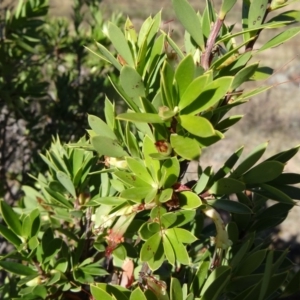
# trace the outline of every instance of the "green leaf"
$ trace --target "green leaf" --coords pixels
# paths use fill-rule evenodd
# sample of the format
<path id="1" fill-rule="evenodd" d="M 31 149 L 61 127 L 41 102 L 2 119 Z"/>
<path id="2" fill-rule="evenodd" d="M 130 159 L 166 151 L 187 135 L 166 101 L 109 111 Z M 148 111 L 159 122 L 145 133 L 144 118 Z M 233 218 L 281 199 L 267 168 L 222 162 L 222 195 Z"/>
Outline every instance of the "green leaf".
<path id="1" fill-rule="evenodd" d="M 168 238 L 173 248 L 175 253 L 176 259 L 179 263 L 186 265 L 189 265 L 190 263 L 190 259 L 185 246 L 184 247 L 180 240 L 178 240 L 176 233 L 174 230 L 175 229 L 167 229 L 165 232 L 165 234 Z"/>
<path id="2" fill-rule="evenodd" d="M 158 153 L 158 151 L 155 146 L 154 141 L 147 135 L 146 135 L 143 142 L 143 147 L 142 152 L 144 155 L 144 161 L 147 168 L 151 173 L 152 177 L 155 182 L 159 182 L 158 178 L 161 171 L 161 166 L 159 161 L 157 160 L 155 160 L 149 155 L 153 153 Z"/>
<path id="3" fill-rule="evenodd" d="M 222 20 L 223 20 L 229 11 L 230 11 L 237 1 L 238 0 L 223 0 L 222 3 L 221 9 L 219 14 L 219 18 Z"/>
<path id="4" fill-rule="evenodd" d="M 193 291 L 194 294 L 200 294 L 200 291 L 207 278 L 208 274 L 209 274 L 208 269 L 209 271 L 210 262 L 208 261 L 202 261 L 199 266 L 191 285 L 190 291 Z"/>
<path id="5" fill-rule="evenodd" d="M 175 77 L 177 84 L 178 88 L 178 92 L 180 99 L 181 99 L 184 93 L 189 85 L 193 80 L 195 75 L 195 66 L 194 61 L 192 55 L 188 54 L 184 59 L 183 58 L 177 67 L 175 73 Z"/>
<path id="6" fill-rule="evenodd" d="M 120 71 L 122 67 L 120 63 L 118 61 L 112 54 L 109 50 L 107 50 L 104 46 L 99 43 L 96 42 L 97 47 L 100 52 L 101 56 L 111 63 L 114 67 Z M 96 53 L 91 50 L 92 49 L 87 48 L 88 50 L 97 55 Z"/>
<path id="7" fill-rule="evenodd" d="M 215 126 L 215 129 L 223 132 L 234 125 L 235 124 L 244 117 L 242 116 L 244 115 L 233 115 L 235 116 L 231 116 L 223 120 Z"/>
<path id="8" fill-rule="evenodd" d="M 217 300 L 221 292 L 222 292 L 230 278 L 231 272 L 231 268 L 227 266 L 221 266 L 217 268 L 210 274 L 201 291 L 201 300 Z"/>
<path id="9" fill-rule="evenodd" d="M 232 83 L 233 79 L 233 77 L 222 77 L 215 80 L 209 84 L 205 86 L 204 90 L 201 93 L 198 97 L 196 97 L 198 98 L 180 112 L 183 114 L 193 114 L 193 115 L 204 111 L 207 110 L 212 107 L 217 103 L 225 96 L 229 89 Z"/>
<path id="10" fill-rule="evenodd" d="M 250 208 L 244 204 L 242 204 L 242 203 L 229 200 L 226 200 L 218 199 L 216 200 L 207 200 L 207 204 L 217 209 L 221 209 L 232 213 L 241 214 L 251 214 L 252 212 Z"/>
<path id="11" fill-rule="evenodd" d="M 174 10 L 177 17 L 184 27 L 189 33 L 194 40 L 201 49 L 203 52 L 205 49 L 204 40 L 200 21 L 195 11 L 194 10 L 186 0 L 172 0 Z"/>
<path id="12" fill-rule="evenodd" d="M 234 178 L 238 178 L 251 168 L 261 157 L 265 151 L 268 145 L 268 142 L 266 142 L 256 147 L 231 174 L 230 177 Z"/>
<path id="13" fill-rule="evenodd" d="M 272 249 L 267 255 L 266 261 L 265 268 L 264 276 L 263 277 L 260 291 L 259 298 L 258 300 L 264 300 L 265 298 L 270 281 L 273 274 L 272 273 L 273 254 L 273 253 Z"/>
<path id="14" fill-rule="evenodd" d="M 180 283 L 178 279 L 173 277 L 171 279 L 170 297 L 171 300 L 184 300 L 183 297 L 182 292 L 182 288 Z"/>
<path id="15" fill-rule="evenodd" d="M 196 184 L 193 188 L 193 189 L 196 194 L 200 194 L 206 187 L 209 181 L 209 180 L 213 173 L 212 168 L 213 167 L 207 167 L 200 176 L 200 177 Z"/>
<path id="16" fill-rule="evenodd" d="M 266 248 L 262 250 L 259 250 L 253 253 L 252 253 L 243 260 L 242 261 L 240 264 L 240 265 L 235 274 L 237 276 L 243 276 L 251 274 L 262 264 L 266 256 L 267 252 Z"/>
<path id="17" fill-rule="evenodd" d="M 159 199 L 158 199 L 160 203 L 163 203 L 168 201 L 172 199 L 173 191 L 173 189 L 172 188 L 168 188 L 163 190 L 162 190 L 160 194 L 159 195 Z"/>
<path id="18" fill-rule="evenodd" d="M 142 77 L 140 75 L 133 67 L 128 66 L 124 66 L 121 70 L 120 77 L 120 83 L 122 87 L 129 97 L 133 98 L 138 97 L 145 97 L 145 88 Z"/>
<path id="19" fill-rule="evenodd" d="M 160 235 L 160 231 L 149 238 L 143 245 L 141 249 L 140 255 L 141 261 L 146 262 L 153 258 L 159 247 L 162 242 L 161 236 Z"/>
<path id="20" fill-rule="evenodd" d="M 209 190 L 209 193 L 219 195 L 227 195 L 229 194 L 241 192 L 245 190 L 246 188 L 245 184 L 242 182 L 238 180 L 231 178 L 221 178 L 213 184 Z"/>
<path id="21" fill-rule="evenodd" d="M 284 164 L 281 163 L 276 161 L 266 161 L 259 164 L 251 169 L 246 173 L 242 176 L 242 180 L 247 184 L 253 184 L 262 183 L 274 180 L 276 178 L 282 173 L 284 168 Z"/>
<path id="22" fill-rule="evenodd" d="M 157 191 L 157 190 L 150 186 L 146 186 L 142 187 L 137 187 L 125 189 L 125 190 L 121 192 L 120 197 L 124 198 L 125 199 L 131 200 L 138 203 L 141 203 L 141 200 L 145 199 L 148 195 L 149 194 L 153 194 L 154 192 L 154 196 L 156 195 Z M 149 198 L 147 202 L 151 202 L 153 199 Z"/>
<path id="23" fill-rule="evenodd" d="M 94 132 L 98 135 L 110 138 L 111 139 L 117 139 L 117 138 L 110 126 L 109 126 L 102 120 L 96 116 L 92 115 L 88 115 L 88 121 L 89 125 Z M 114 119 L 111 114 L 110 113 L 110 117 L 111 117 Z M 109 120 L 110 122 L 113 120 Z M 107 105 L 106 106 L 107 108 Z M 113 112 L 112 113 L 113 115 Z"/>
<path id="24" fill-rule="evenodd" d="M 267 161 L 271 160 L 275 160 L 278 161 L 282 163 L 286 163 L 288 161 L 298 153 L 300 146 L 300 145 L 297 145 L 297 146 L 288 150 L 283 151 L 274 155 L 271 157 L 267 159 Z"/>
<path id="25" fill-rule="evenodd" d="M 268 195 L 270 199 L 276 200 L 282 203 L 290 204 L 294 204 L 294 202 L 289 196 L 282 192 L 278 189 L 267 184 L 263 183 L 262 182 L 259 186 L 265 191 L 268 192 Z M 258 193 L 259 195 L 259 192 Z"/>
<path id="26" fill-rule="evenodd" d="M 234 269 L 237 268 L 240 264 L 242 260 L 246 254 L 249 248 L 252 244 L 251 239 L 248 239 L 248 240 L 244 242 L 240 248 L 235 254 L 232 259 L 229 263 L 229 264 L 233 270 Z"/>
<path id="27" fill-rule="evenodd" d="M 267 8 L 268 4 L 268 0 L 256 0 L 254 4 L 254 2 L 251 2 L 248 18 L 248 27 L 251 28 L 256 27 L 262 24 Z M 255 32 L 251 34 L 251 36 L 255 35 Z"/>
<path id="28" fill-rule="evenodd" d="M 139 288 L 141 287 L 138 287 L 134 290 L 133 291 L 130 296 L 130 299 L 128 300 L 147 300 L 146 296 L 145 295 L 141 289 Z"/>
<path id="29" fill-rule="evenodd" d="M 174 266 L 175 264 L 175 259 L 176 261 L 175 255 L 172 244 L 171 243 L 167 235 L 165 235 L 163 240 L 163 244 L 164 252 L 169 263 Z"/>
<path id="30" fill-rule="evenodd" d="M 157 114 L 149 113 L 122 113 L 117 116 L 117 119 L 133 122 L 154 123 L 162 123 L 166 122 Z"/>
<path id="31" fill-rule="evenodd" d="M 167 188 L 171 187 L 178 181 L 178 177 L 180 172 L 180 167 L 178 159 L 175 157 L 173 157 L 166 160 L 165 160 L 162 166 L 161 171 L 162 176 L 161 177 L 160 186 Z"/>
<path id="32" fill-rule="evenodd" d="M 279 185 L 287 185 L 296 184 L 300 183 L 300 174 L 294 173 L 284 173 L 282 174 L 281 174 L 276 178 L 270 182 L 270 184 L 275 186 L 276 184 Z"/>
<path id="33" fill-rule="evenodd" d="M 172 148 L 173 148 L 175 152 L 183 158 L 189 160 L 197 160 L 201 154 L 201 150 L 197 142 L 193 139 L 179 135 L 175 134 L 171 134 L 170 140 Z"/>
<path id="34" fill-rule="evenodd" d="M 182 191 L 184 192 L 180 192 L 177 194 L 180 206 L 183 209 L 193 209 L 198 207 L 202 205 L 202 202 L 199 196 L 196 194 L 192 192 L 188 191 Z"/>
<path id="35" fill-rule="evenodd" d="M 4 227 L 1 223 L 0 226 L 0 233 L 4 238 L 6 240 L 13 244 L 17 249 L 22 243 L 21 239 L 11 230 L 5 226 Z"/>
<path id="36" fill-rule="evenodd" d="M 91 293 L 95 300 L 114 300 L 112 296 L 111 296 L 104 290 L 94 285 L 90 285 Z"/>
<path id="37" fill-rule="evenodd" d="M 178 105 L 179 109 L 182 110 L 186 107 L 191 104 L 195 101 L 200 101 L 199 96 L 203 91 L 207 83 L 209 77 L 207 73 L 203 75 L 196 78 L 192 81 L 188 82 L 188 86 L 186 88 L 184 92 L 180 97 L 180 99 Z"/>
<path id="38" fill-rule="evenodd" d="M 287 41 L 295 36 L 300 33 L 300 27 L 292 27 L 281 33 L 276 36 L 263 45 L 257 52 L 258 53 L 265 50 L 270 48 L 275 47 Z"/>
<path id="39" fill-rule="evenodd" d="M 128 166 L 133 173 L 137 176 L 138 176 L 138 179 L 142 180 L 148 184 L 151 185 L 154 183 L 153 179 L 149 173 L 146 167 L 141 160 L 138 160 L 131 157 L 126 157 L 126 159 Z"/>
<path id="40" fill-rule="evenodd" d="M 139 107 L 134 101 L 134 100 L 129 97 L 125 92 L 121 86 L 120 86 L 116 83 L 109 77 L 108 78 L 109 80 L 116 92 L 118 93 L 128 106 L 131 109 L 136 112 L 140 111 L 139 108 Z"/>
<path id="41" fill-rule="evenodd" d="M 73 184 L 73 183 L 68 175 L 63 172 L 59 171 L 57 171 L 56 176 L 58 180 L 71 195 L 75 198 L 76 198 L 76 193 L 75 188 Z"/>
<path id="42" fill-rule="evenodd" d="M 174 228 L 172 229 L 178 240 L 182 243 L 190 244 L 196 241 L 197 239 L 193 234 L 186 230 L 182 228 Z"/>
<path id="43" fill-rule="evenodd" d="M 269 67 L 258 67 L 254 73 L 251 77 L 250 79 L 253 80 L 257 81 L 260 80 L 267 80 L 273 73 L 274 71 L 275 70 Z"/>
<path id="44" fill-rule="evenodd" d="M 51 188 L 45 187 L 45 191 L 56 201 L 61 205 L 66 208 L 74 208 L 74 205 L 64 196 L 61 193 L 53 191 Z"/>
<path id="45" fill-rule="evenodd" d="M 108 35 L 113 45 L 119 54 L 127 64 L 134 68 L 135 66 L 131 51 L 123 33 L 122 32 L 114 23 L 110 22 L 109 21 L 108 28 Z"/>
<path id="46" fill-rule="evenodd" d="M 181 115 L 178 119 L 182 127 L 185 129 L 189 132 L 197 136 L 202 137 L 209 137 L 215 135 L 215 131 L 211 123 L 205 118 L 198 116 L 185 115 Z"/>
<path id="47" fill-rule="evenodd" d="M 225 176 L 231 171 L 235 164 L 238 160 L 243 152 L 244 146 L 242 146 L 231 155 L 224 164 L 216 173 L 213 178 L 214 180 L 215 181 L 216 181 Z"/>
<path id="48" fill-rule="evenodd" d="M 22 236 L 22 225 L 19 219 L 19 215 L 15 213 L 15 211 L 4 201 L 0 201 L 0 205 L 1 211 L 2 216 L 9 229 L 10 229 L 18 236 Z"/>
<path id="49" fill-rule="evenodd" d="M 249 65 L 240 70 L 234 77 L 231 87 L 231 91 L 232 91 L 239 87 L 245 82 L 249 80 L 253 75 L 258 68 L 259 64 L 260 63 L 256 63 Z"/>
<path id="50" fill-rule="evenodd" d="M 117 141 L 104 136 L 95 136 L 91 138 L 92 147 L 93 146 L 100 156 L 104 155 L 110 157 L 121 157 L 126 156 L 129 154 L 123 150 L 123 148 Z"/>
<path id="51" fill-rule="evenodd" d="M 10 261 L 0 261 L 0 267 L 6 271 L 10 273 L 11 273 L 22 276 L 38 275 L 38 272 L 29 267 L 19 263 L 17 263 Z"/>

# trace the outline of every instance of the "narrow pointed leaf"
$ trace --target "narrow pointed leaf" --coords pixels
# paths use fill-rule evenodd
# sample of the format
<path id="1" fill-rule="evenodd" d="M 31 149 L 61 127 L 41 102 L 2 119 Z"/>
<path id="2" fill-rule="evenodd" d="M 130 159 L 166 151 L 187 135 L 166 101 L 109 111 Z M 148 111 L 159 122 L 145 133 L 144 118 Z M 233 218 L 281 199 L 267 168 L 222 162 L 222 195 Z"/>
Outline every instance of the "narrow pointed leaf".
<path id="1" fill-rule="evenodd" d="M 166 122 L 157 114 L 147 113 L 122 113 L 117 116 L 117 119 L 133 122 L 152 123 L 162 123 Z"/>
<path id="2" fill-rule="evenodd" d="M 287 41 L 295 36 L 300 33 L 300 27 L 292 27 L 294 28 L 290 28 L 283 32 L 279 34 L 270 40 L 261 47 L 257 52 L 260 52 L 270 48 L 275 47 Z"/>
<path id="3" fill-rule="evenodd" d="M 184 27 L 195 41 L 200 48 L 204 51 L 205 48 L 203 35 L 200 21 L 195 11 L 191 6 L 186 0 L 172 0 L 174 10 L 177 17 Z"/>
<path id="4" fill-rule="evenodd" d="M 133 57 L 131 51 L 123 33 L 114 23 L 110 22 L 108 26 L 108 35 L 113 45 L 119 54 L 125 62 L 129 65 L 134 68 L 135 67 Z"/>
<path id="5" fill-rule="evenodd" d="M 242 182 L 238 180 L 231 178 L 221 178 L 221 179 L 214 183 L 212 187 L 209 190 L 210 193 L 218 195 L 227 195 L 244 191 L 246 188 L 245 184 Z"/>
<path id="6" fill-rule="evenodd" d="M 251 214 L 253 213 L 249 207 L 239 202 L 228 200 L 219 199 L 217 200 L 207 200 L 207 203 L 211 206 L 217 209 L 221 209 L 232 213 L 241 214 Z"/>
<path id="7" fill-rule="evenodd" d="M 282 173 L 284 168 L 284 164 L 281 163 L 276 161 L 265 161 L 254 167 L 246 173 L 243 175 L 242 180 L 247 184 L 253 184 L 262 183 L 274 180 L 276 178 Z"/>
<path id="8" fill-rule="evenodd" d="M 4 200 L 0 201 L 0 205 L 2 217 L 7 225 L 16 235 L 21 236 L 22 236 L 22 227 L 21 223 L 19 219 L 19 216 Z"/>

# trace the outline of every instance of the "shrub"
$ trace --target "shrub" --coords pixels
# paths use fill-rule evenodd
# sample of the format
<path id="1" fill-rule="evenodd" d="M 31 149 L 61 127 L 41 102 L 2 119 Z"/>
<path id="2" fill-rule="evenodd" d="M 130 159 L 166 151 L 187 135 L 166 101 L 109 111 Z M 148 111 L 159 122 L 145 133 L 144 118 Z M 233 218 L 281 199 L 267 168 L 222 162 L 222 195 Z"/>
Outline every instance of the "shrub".
<path id="1" fill-rule="evenodd" d="M 87 125 L 86 118 L 87 112 L 99 115 L 103 114 L 103 103 L 105 93 L 111 93 L 107 85 L 106 74 L 109 70 L 106 63 L 98 61 L 97 57 L 87 51 L 84 47 L 89 45 L 93 48 L 94 41 L 100 42 L 109 47 L 109 42 L 103 32 L 108 24 L 103 19 L 98 0 L 75 0 L 71 19 L 54 17 L 50 17 L 49 13 L 48 0 L 30 1 L 20 1 L 15 10 L 7 9 L 6 14 L 0 14 L 0 120 L 1 124 L 0 147 L 1 166 L 0 175 L 0 195 L 12 200 L 20 197 L 19 184 L 26 184 L 30 182 L 27 173 L 30 169 L 33 174 L 46 171 L 44 167 L 37 158 L 38 152 L 50 146 L 51 139 L 49 136 L 58 134 L 65 141 L 76 140 L 85 133 L 84 129 Z M 119 24 L 121 19 L 121 15 L 116 15 L 111 17 L 114 23 Z"/>
<path id="2" fill-rule="evenodd" d="M 126 113 L 117 114 L 115 103 L 106 98 L 104 107 L 105 121 L 94 115 L 88 115 L 89 137 L 82 137 L 77 143 L 63 144 L 56 138 L 43 158 L 49 169 L 48 175 L 38 174 L 35 187 L 23 186 L 25 197 L 12 209 L 5 201 L 0 202 L 2 216 L 7 226 L 1 225 L 0 232 L 16 249 L 0 259 L 0 266 L 10 274 L 2 288 L 3 298 L 32 299 L 169 299 L 174 300 L 189 299 L 275 299 L 299 292 L 299 273 L 292 273 L 293 264 L 287 257 L 288 250 L 280 251 L 272 249 L 270 239 L 265 237 L 265 230 L 281 223 L 295 203 L 299 189 L 292 185 L 300 182 L 300 174 L 284 173 L 284 165 L 298 152 L 299 146 L 276 154 L 258 163 L 267 148 L 267 142 L 258 146 L 239 163 L 243 148 L 239 148 L 224 162 L 224 166 L 215 172 L 210 166 L 205 168 L 199 167 L 194 179 L 186 179 L 189 165 L 200 158 L 201 150 L 221 140 L 228 129 L 243 117 L 227 115 L 231 108 L 246 103 L 248 99 L 270 88 L 264 85 L 249 91 L 241 89 L 244 82 L 270 77 L 272 69 L 250 61 L 256 54 L 279 45 L 300 32 L 299 27 L 289 27 L 254 51 L 255 42 L 263 30 L 283 27 L 295 23 L 299 15 L 297 11 L 284 11 L 266 22 L 268 14 L 288 4 L 263 0 L 244 1 L 242 17 L 243 31 L 236 32 L 224 23 L 225 17 L 235 4 L 235 0 L 225 0 L 217 14 L 209 1 L 202 14 L 197 14 L 186 0 L 172 0 L 175 13 L 185 29 L 185 50 L 181 50 L 168 34 L 160 30 L 161 13 L 147 19 L 137 33 L 128 17 L 123 31 L 111 22 L 108 26 L 107 34 L 117 53 L 117 57 L 99 43 L 97 55 L 112 64 L 119 72 L 119 82 L 111 78 L 111 83 L 127 105 Z M 242 36 L 243 42 L 237 46 L 235 36 Z M 273 206 L 266 205 L 269 199 L 276 200 Z M 212 221 L 207 227 L 203 224 L 208 220 Z"/>

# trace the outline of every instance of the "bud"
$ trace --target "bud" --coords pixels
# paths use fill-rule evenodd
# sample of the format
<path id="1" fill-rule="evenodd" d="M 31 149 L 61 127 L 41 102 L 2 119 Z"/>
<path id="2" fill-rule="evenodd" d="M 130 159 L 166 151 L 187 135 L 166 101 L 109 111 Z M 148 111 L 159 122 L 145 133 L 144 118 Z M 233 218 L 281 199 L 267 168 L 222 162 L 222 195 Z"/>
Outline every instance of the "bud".
<path id="1" fill-rule="evenodd" d="M 270 9 L 271 11 L 275 10 L 279 8 L 282 8 L 280 7 L 288 1 L 286 0 L 274 0 L 271 2 Z"/>
<path id="2" fill-rule="evenodd" d="M 172 152 L 172 149 L 171 144 L 164 140 L 160 140 L 156 142 L 155 143 L 156 149 L 157 149 L 159 153 L 165 156 L 169 156 Z"/>

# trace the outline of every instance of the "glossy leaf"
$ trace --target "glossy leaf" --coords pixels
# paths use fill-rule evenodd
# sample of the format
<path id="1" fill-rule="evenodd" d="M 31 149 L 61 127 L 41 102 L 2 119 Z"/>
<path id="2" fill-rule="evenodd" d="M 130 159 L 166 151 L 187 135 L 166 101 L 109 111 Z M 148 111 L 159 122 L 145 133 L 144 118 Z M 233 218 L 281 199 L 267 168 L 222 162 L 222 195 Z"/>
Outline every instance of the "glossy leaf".
<path id="1" fill-rule="evenodd" d="M 252 212 L 250 208 L 244 204 L 242 204 L 242 203 L 229 200 L 225 200 L 220 199 L 216 200 L 207 200 L 207 203 L 211 206 L 217 209 L 221 209 L 232 213 L 241 214 L 251 214 Z"/>
<path id="2" fill-rule="evenodd" d="M 223 120 L 215 126 L 215 129 L 221 131 L 225 132 L 224 131 L 231 127 L 243 118 L 243 115 L 236 115 L 229 117 Z"/>
<path id="3" fill-rule="evenodd" d="M 1 260 L 0 263 L 0 267 L 6 271 L 14 274 L 23 276 L 38 275 L 38 272 L 29 267 L 22 264 L 11 261 L 7 261 Z"/>
<path id="4" fill-rule="evenodd" d="M 231 85 L 233 80 L 233 77 L 223 77 L 215 80 L 211 83 L 207 85 L 206 85 L 204 89 L 196 100 L 192 102 L 192 103 L 182 110 L 182 114 L 196 114 L 206 110 L 212 107 L 217 103 L 225 96 Z"/>
<path id="5" fill-rule="evenodd" d="M 179 135 L 175 134 L 172 134 L 170 138 L 171 145 L 175 152 L 183 158 L 189 160 L 197 160 L 201 154 L 201 150 L 197 142 L 193 139 Z"/>
<path id="6" fill-rule="evenodd" d="M 240 157 L 243 151 L 244 147 L 242 146 L 231 155 L 224 164 L 216 173 L 214 176 L 214 181 L 216 181 L 225 176 L 230 172 Z"/>
<path id="7" fill-rule="evenodd" d="M 184 115 L 179 116 L 179 121 L 182 127 L 194 135 L 201 137 L 209 137 L 215 135 L 215 132 L 213 127 L 209 121 L 205 118 L 198 116 Z"/>
<path id="8" fill-rule="evenodd" d="M 211 194 L 222 195 L 227 195 L 244 191 L 246 188 L 245 184 L 242 182 L 238 180 L 236 180 L 232 178 L 222 178 L 216 182 L 210 187 L 209 191 Z"/>
<path id="9" fill-rule="evenodd" d="M 193 209 L 198 207 L 201 206 L 202 202 L 199 196 L 196 194 L 192 192 L 188 191 L 185 191 L 178 193 L 179 204 L 182 209 Z"/>
<path id="10" fill-rule="evenodd" d="M 138 287 L 131 293 L 129 300 L 147 300 L 147 299 L 142 290 Z"/>
<path id="11" fill-rule="evenodd" d="M 281 163 L 276 161 L 266 161 L 259 164 L 251 169 L 246 173 L 242 176 L 242 180 L 247 184 L 254 184 L 267 182 L 272 180 L 276 178 L 282 173 L 284 168 L 284 164 Z"/>
<path id="12" fill-rule="evenodd" d="M 16 247 L 19 247 L 22 243 L 21 239 L 10 229 L 7 227 L 0 224 L 0 233 L 2 237 L 3 237 L 12 244 Z"/>
<path id="13" fill-rule="evenodd" d="M 1 215 L 8 227 L 10 229 L 18 236 L 22 236 L 22 225 L 19 219 L 19 217 L 17 213 L 4 201 L 0 201 Z"/>
<path id="14" fill-rule="evenodd" d="M 217 300 L 220 294 L 223 290 L 230 278 L 231 268 L 227 266 L 220 266 L 213 271 L 208 278 L 203 287 L 200 295 L 202 300 Z"/>
<path id="15" fill-rule="evenodd" d="M 200 194 L 206 187 L 213 173 L 211 167 L 207 167 L 202 173 L 200 176 L 200 177 L 196 184 L 193 188 L 193 189 L 196 194 Z"/>
<path id="16" fill-rule="evenodd" d="M 243 276 L 251 274 L 262 264 L 266 256 L 267 252 L 266 248 L 262 250 L 260 250 L 253 253 L 248 256 L 243 260 L 235 274 L 237 275 L 235 276 Z"/>
<path id="17" fill-rule="evenodd" d="M 294 204 L 294 201 L 287 195 L 276 188 L 264 183 L 261 183 L 260 186 L 264 191 L 268 192 L 268 197 L 269 195 L 270 199 L 276 200 L 282 203 L 290 204 Z"/>
<path id="18" fill-rule="evenodd" d="M 174 266 L 176 261 L 175 254 L 173 247 L 167 235 L 164 236 L 163 244 L 164 252 L 169 263 Z"/>
<path id="19" fill-rule="evenodd" d="M 259 63 L 256 63 L 249 65 L 240 70 L 234 77 L 234 79 L 232 83 L 231 88 L 232 91 L 239 87 L 245 82 L 248 81 L 255 72 L 257 70 Z"/>
<path id="20" fill-rule="evenodd" d="M 164 187 L 165 188 L 171 187 L 178 181 L 178 177 L 180 172 L 180 167 L 178 159 L 175 157 L 173 157 L 166 160 L 165 161 L 162 166 L 161 171 L 161 180 L 160 185 Z"/>
<path id="21" fill-rule="evenodd" d="M 179 64 L 176 69 L 175 74 L 175 78 L 177 83 L 179 96 L 181 98 L 186 90 L 187 88 L 193 80 L 195 75 L 195 66 L 192 55 L 187 55 Z"/>
<path id="22" fill-rule="evenodd" d="M 180 93 L 180 98 L 178 106 L 180 110 L 182 110 L 189 105 L 198 100 L 199 96 L 203 91 L 208 81 L 208 76 L 209 75 L 205 74 L 196 78 L 192 81 L 187 83 L 189 84 L 188 85 L 182 95 Z"/>
<path id="23" fill-rule="evenodd" d="M 171 300 L 184 300 L 183 298 L 181 285 L 178 279 L 173 277 L 171 279 L 170 297 Z"/>
<path id="24" fill-rule="evenodd" d="M 256 147 L 243 161 L 233 172 L 230 177 L 237 178 L 238 178 L 251 168 L 261 157 L 265 151 L 268 145 L 268 142 L 266 142 Z"/>
<path id="25" fill-rule="evenodd" d="M 96 299 L 94 300 L 113 300 L 112 296 L 111 296 L 104 290 L 94 285 L 90 285 L 91 292 L 92 296 Z"/>

